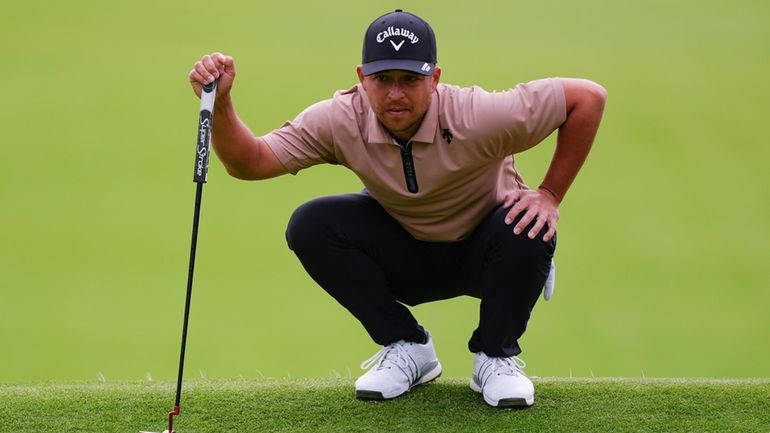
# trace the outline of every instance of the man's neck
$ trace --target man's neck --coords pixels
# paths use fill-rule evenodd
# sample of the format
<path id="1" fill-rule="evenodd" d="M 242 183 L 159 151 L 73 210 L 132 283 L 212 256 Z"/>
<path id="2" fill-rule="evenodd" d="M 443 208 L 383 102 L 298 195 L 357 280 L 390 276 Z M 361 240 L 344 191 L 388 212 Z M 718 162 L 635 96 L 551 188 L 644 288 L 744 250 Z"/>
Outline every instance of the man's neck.
<path id="1" fill-rule="evenodd" d="M 394 141 L 398 144 L 403 147 L 407 145 L 411 140 L 411 138 L 405 140 L 398 137 L 388 131 L 389 134 Z"/>

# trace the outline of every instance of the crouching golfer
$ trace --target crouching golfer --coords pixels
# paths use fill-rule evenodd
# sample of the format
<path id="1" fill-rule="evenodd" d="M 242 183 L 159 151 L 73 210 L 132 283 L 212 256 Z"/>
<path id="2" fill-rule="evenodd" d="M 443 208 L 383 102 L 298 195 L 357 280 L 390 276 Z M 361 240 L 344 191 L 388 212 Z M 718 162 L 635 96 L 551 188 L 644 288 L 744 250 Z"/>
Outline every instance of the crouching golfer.
<path id="1" fill-rule="evenodd" d="M 363 366 L 370 369 L 355 382 L 356 396 L 362 399 L 392 399 L 438 377 L 442 371 L 429 333 L 405 307 L 465 295 L 480 298 L 479 325 L 471 334 L 468 347 L 474 355 L 471 386 L 491 407 L 530 406 L 534 401 L 534 387 L 515 358 L 521 351 L 518 343 L 548 275 L 556 244 L 557 209 L 587 156 L 600 123 L 607 92 L 600 86 L 587 80 L 550 78 L 529 82 L 503 92 L 489 92 L 477 87 L 461 88 L 440 83 L 435 36 L 428 22 L 410 13 L 398 10 L 376 18 L 364 33 L 362 64 L 356 68 L 359 84 L 307 108 L 292 121 L 259 138 L 237 117 L 230 93 L 236 74 L 233 58 L 219 53 L 202 56 L 188 76 L 197 95 L 203 85 L 219 79 L 212 146 L 229 173 L 238 179 L 255 180 L 293 173 L 320 163 L 341 164 L 354 172 L 365 186 L 363 192 L 318 198 L 299 207 L 288 222 L 287 242 L 311 277 L 361 322 L 373 340 L 384 347 Z M 552 161 L 538 189 L 529 189 L 515 169 L 513 155 L 535 146 L 558 128 L 558 140 Z"/>

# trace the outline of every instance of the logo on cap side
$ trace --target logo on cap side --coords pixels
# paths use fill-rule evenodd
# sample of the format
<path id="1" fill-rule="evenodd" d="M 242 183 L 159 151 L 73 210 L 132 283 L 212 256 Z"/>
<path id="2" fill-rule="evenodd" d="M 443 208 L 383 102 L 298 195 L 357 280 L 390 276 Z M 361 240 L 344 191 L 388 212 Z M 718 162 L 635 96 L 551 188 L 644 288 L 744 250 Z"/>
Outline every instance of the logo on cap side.
<path id="1" fill-rule="evenodd" d="M 387 40 L 391 37 L 396 36 L 402 36 L 410 40 L 411 44 L 416 44 L 420 39 L 411 31 L 407 29 L 403 28 L 396 28 L 390 25 L 385 31 L 378 33 L 376 39 L 378 43 L 382 43 Z"/>
<path id="2" fill-rule="evenodd" d="M 424 72 L 429 72 L 431 69 L 431 67 L 428 63 L 424 63 L 422 67 L 421 66 L 421 70 L 426 71 Z"/>

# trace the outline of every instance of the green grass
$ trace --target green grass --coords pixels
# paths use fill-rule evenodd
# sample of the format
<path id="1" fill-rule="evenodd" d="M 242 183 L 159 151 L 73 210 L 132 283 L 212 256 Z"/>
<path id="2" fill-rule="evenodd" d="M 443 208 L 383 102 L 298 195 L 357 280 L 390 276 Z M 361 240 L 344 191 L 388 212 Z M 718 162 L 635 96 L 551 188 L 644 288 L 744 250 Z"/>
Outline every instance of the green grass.
<path id="1" fill-rule="evenodd" d="M 527 410 L 499 410 L 485 406 L 478 395 L 469 389 L 465 379 L 440 379 L 435 383 L 415 389 L 410 395 L 388 402 L 363 402 L 353 399 L 351 379 L 320 380 L 195 381 L 185 386 L 181 415 L 175 420 L 175 429 L 181 433 L 220 432 L 224 431 L 285 433 L 294 432 L 416 432 L 575 432 L 764 433 L 770 432 L 770 380 L 588 379 L 536 379 L 536 405 Z M 95 383 L 49 384 L 0 387 L 0 424 L 3 432 L 16 433 L 51 432 L 135 432 L 141 429 L 160 431 L 164 429 L 166 414 L 172 405 L 174 386 L 168 383 Z"/>
<path id="2" fill-rule="evenodd" d="M 55 1 L 8 0 L 0 12 L 0 83 L 4 83 L 0 111 L 0 384 L 56 380 L 141 380 L 149 371 L 158 381 L 175 379 L 194 199 L 192 172 L 197 101 L 186 82 L 189 68 L 204 53 L 218 50 L 234 56 L 239 70 L 233 97 L 245 122 L 258 134 L 268 132 L 309 105 L 355 83 L 364 27 L 378 14 L 400 7 L 423 15 L 435 28 L 443 82 L 500 89 L 548 75 L 592 78 L 609 89 L 609 102 L 593 151 L 560 210 L 557 288 L 552 303 L 538 303 L 522 343 L 530 372 L 541 376 L 700 377 L 770 377 L 770 223 L 770 147 L 767 143 L 770 91 L 770 3 L 766 0 L 616 0 L 521 2 L 490 0 L 463 2 L 231 0 L 212 11 L 212 2 L 199 0 Z M 187 361 L 190 375 L 222 379 L 240 377 L 327 377 L 331 371 L 347 372 L 378 349 L 355 320 L 315 284 L 285 245 L 284 230 L 292 209 L 319 195 L 359 190 L 360 182 L 340 167 L 317 167 L 295 176 L 251 183 L 230 179 L 214 158 L 203 202 Z M 478 301 L 466 298 L 415 307 L 416 318 L 432 332 L 447 376 L 464 376 L 471 366 L 466 343 L 478 321 Z M 516 158 L 526 181 L 536 186 L 545 172 L 555 142 L 551 139 Z"/>

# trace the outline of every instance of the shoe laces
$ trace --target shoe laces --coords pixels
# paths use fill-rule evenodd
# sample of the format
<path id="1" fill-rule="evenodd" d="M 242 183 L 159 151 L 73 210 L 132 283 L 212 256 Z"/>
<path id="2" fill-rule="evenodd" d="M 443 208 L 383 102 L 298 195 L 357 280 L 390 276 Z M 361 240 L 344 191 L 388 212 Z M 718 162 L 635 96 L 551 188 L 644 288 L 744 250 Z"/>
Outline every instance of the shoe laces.
<path id="1" fill-rule="evenodd" d="M 410 383 L 415 381 L 419 373 L 419 369 L 417 364 L 404 347 L 408 344 L 413 344 L 415 343 L 396 342 L 384 347 L 360 365 L 360 368 L 365 370 L 371 368 L 375 370 L 390 369 L 394 366 L 398 368 L 409 379 Z"/>
<path id="2" fill-rule="evenodd" d="M 526 366 L 526 362 L 522 359 L 515 356 L 509 357 L 488 357 L 482 368 L 483 371 L 500 375 L 508 375 L 513 376 L 521 374 L 525 374 L 523 370 Z"/>

